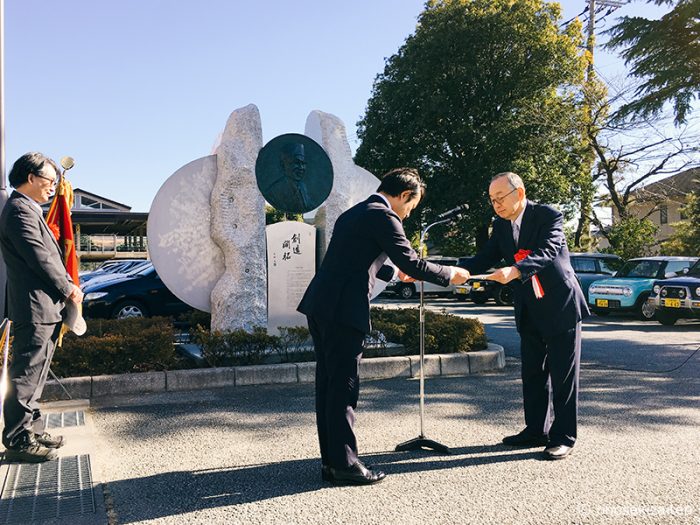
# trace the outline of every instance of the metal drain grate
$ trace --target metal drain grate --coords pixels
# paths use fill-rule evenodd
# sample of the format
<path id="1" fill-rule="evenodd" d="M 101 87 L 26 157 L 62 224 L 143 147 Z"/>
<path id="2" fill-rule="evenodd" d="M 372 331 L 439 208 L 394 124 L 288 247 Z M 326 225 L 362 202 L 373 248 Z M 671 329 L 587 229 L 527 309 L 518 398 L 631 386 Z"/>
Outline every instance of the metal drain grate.
<path id="1" fill-rule="evenodd" d="M 0 523 L 9 524 L 21 523 L 95 513 L 95 507 L 89 455 L 60 457 L 56 460 L 38 464 L 9 464 L 0 499 Z"/>
<path id="2" fill-rule="evenodd" d="M 85 424 L 85 416 L 84 411 L 69 411 L 71 412 L 51 413 L 47 415 L 46 429 L 55 428 L 61 428 L 75 426 L 81 426 Z"/>

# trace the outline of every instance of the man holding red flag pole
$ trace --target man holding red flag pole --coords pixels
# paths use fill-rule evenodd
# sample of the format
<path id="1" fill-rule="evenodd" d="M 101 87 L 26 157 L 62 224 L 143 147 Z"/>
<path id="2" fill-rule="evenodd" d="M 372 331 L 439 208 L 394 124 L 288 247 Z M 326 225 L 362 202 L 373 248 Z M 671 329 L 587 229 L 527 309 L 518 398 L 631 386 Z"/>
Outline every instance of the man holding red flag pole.
<path id="1" fill-rule="evenodd" d="M 563 459 L 571 453 L 577 437 L 578 391 L 582 320 L 589 315 L 588 307 L 571 265 L 563 227 L 563 215 L 552 207 L 527 201 L 523 180 L 516 173 L 504 172 L 494 176 L 489 187 L 489 199 L 498 217 L 494 220 L 492 234 L 485 248 L 463 266 L 473 274 L 483 272 L 504 260 L 509 265 L 485 277 L 504 284 L 510 283 L 513 288 L 516 325 L 521 338 L 521 350 L 524 411 L 526 427 L 521 433 L 503 438 L 503 444 L 522 447 L 543 446 L 545 459 Z M 553 405 L 554 419 L 550 419 L 550 401 Z"/>
<path id="2" fill-rule="evenodd" d="M 3 404 L 4 427 L 2 435 L 6 461 L 39 462 L 56 459 L 55 449 L 63 445 L 63 437 L 49 435 L 45 430 L 38 403 L 62 327 L 64 310 L 76 312 L 83 298 L 77 279 L 70 276 L 63 263 L 64 256 L 53 232 L 44 220 L 41 205 L 49 201 L 58 183 L 59 170 L 55 162 L 39 153 L 26 153 L 15 162 L 9 176 L 9 182 L 15 188 L 0 216 L 0 246 L 7 269 L 7 292 L 9 317 L 14 325 L 13 357 L 9 372 L 8 392 Z M 60 225 L 58 231 L 62 232 L 71 227 L 69 214 L 67 223 Z M 61 219 L 60 200 L 56 205 L 57 218 Z"/>

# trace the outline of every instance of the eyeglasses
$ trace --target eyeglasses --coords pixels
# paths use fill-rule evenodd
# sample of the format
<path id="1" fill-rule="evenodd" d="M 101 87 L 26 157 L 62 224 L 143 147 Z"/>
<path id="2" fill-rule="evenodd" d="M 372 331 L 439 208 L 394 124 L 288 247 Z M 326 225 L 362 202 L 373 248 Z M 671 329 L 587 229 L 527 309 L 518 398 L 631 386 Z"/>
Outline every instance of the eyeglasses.
<path id="1" fill-rule="evenodd" d="M 519 188 L 514 188 L 509 192 L 501 197 L 497 197 L 493 198 L 494 199 L 489 198 L 489 203 L 494 207 L 496 204 L 500 204 L 499 205 L 503 203 L 506 197 L 507 197 L 514 192 Z"/>
<path id="2" fill-rule="evenodd" d="M 32 174 L 36 177 L 41 178 L 50 182 L 52 187 L 56 187 L 58 181 L 57 178 L 51 178 L 38 174 Z"/>

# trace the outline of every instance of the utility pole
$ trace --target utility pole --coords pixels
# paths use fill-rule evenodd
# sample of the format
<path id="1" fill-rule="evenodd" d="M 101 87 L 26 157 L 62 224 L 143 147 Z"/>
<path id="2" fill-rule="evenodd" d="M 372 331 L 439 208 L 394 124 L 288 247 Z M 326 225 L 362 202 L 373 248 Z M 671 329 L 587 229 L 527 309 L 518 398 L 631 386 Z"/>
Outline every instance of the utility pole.
<path id="1" fill-rule="evenodd" d="M 586 49 L 588 53 L 588 64 L 586 70 L 585 84 L 588 89 L 594 78 L 595 23 L 596 15 L 596 5 L 617 9 L 625 5 L 628 0 L 588 0 L 588 16 Z M 581 192 L 580 205 L 580 215 L 578 225 L 574 235 L 574 243 L 577 248 L 586 251 L 591 248 L 590 227 L 590 217 L 592 212 L 593 188 L 588 188 L 583 187 Z M 585 161 L 588 166 L 589 174 L 592 172 L 595 160 L 595 155 L 591 148 L 586 157 Z M 585 104 L 586 118 L 590 124 L 591 118 L 591 105 L 589 100 Z M 594 182 L 591 174 L 591 187 Z M 585 91 L 590 92 L 590 88 Z M 590 96 L 587 92 L 586 97 Z"/>

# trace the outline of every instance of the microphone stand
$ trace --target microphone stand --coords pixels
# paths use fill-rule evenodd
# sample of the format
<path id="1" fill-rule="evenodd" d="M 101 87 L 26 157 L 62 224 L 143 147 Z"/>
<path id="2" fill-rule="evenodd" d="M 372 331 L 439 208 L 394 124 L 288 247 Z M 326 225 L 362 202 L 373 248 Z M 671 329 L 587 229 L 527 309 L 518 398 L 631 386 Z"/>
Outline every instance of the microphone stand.
<path id="1" fill-rule="evenodd" d="M 428 449 L 445 454 L 450 454 L 451 452 L 447 446 L 426 437 L 424 431 L 424 374 L 425 332 L 424 282 L 420 281 L 419 321 L 420 325 L 419 331 L 420 351 L 419 382 L 419 401 L 420 423 L 420 432 L 419 436 L 396 446 L 395 451 L 399 452 L 404 451 L 424 449 Z M 422 231 L 419 244 L 419 254 L 423 259 L 424 243 L 425 237 L 429 229 L 438 224 L 450 222 L 459 216 L 433 222 Z"/>

